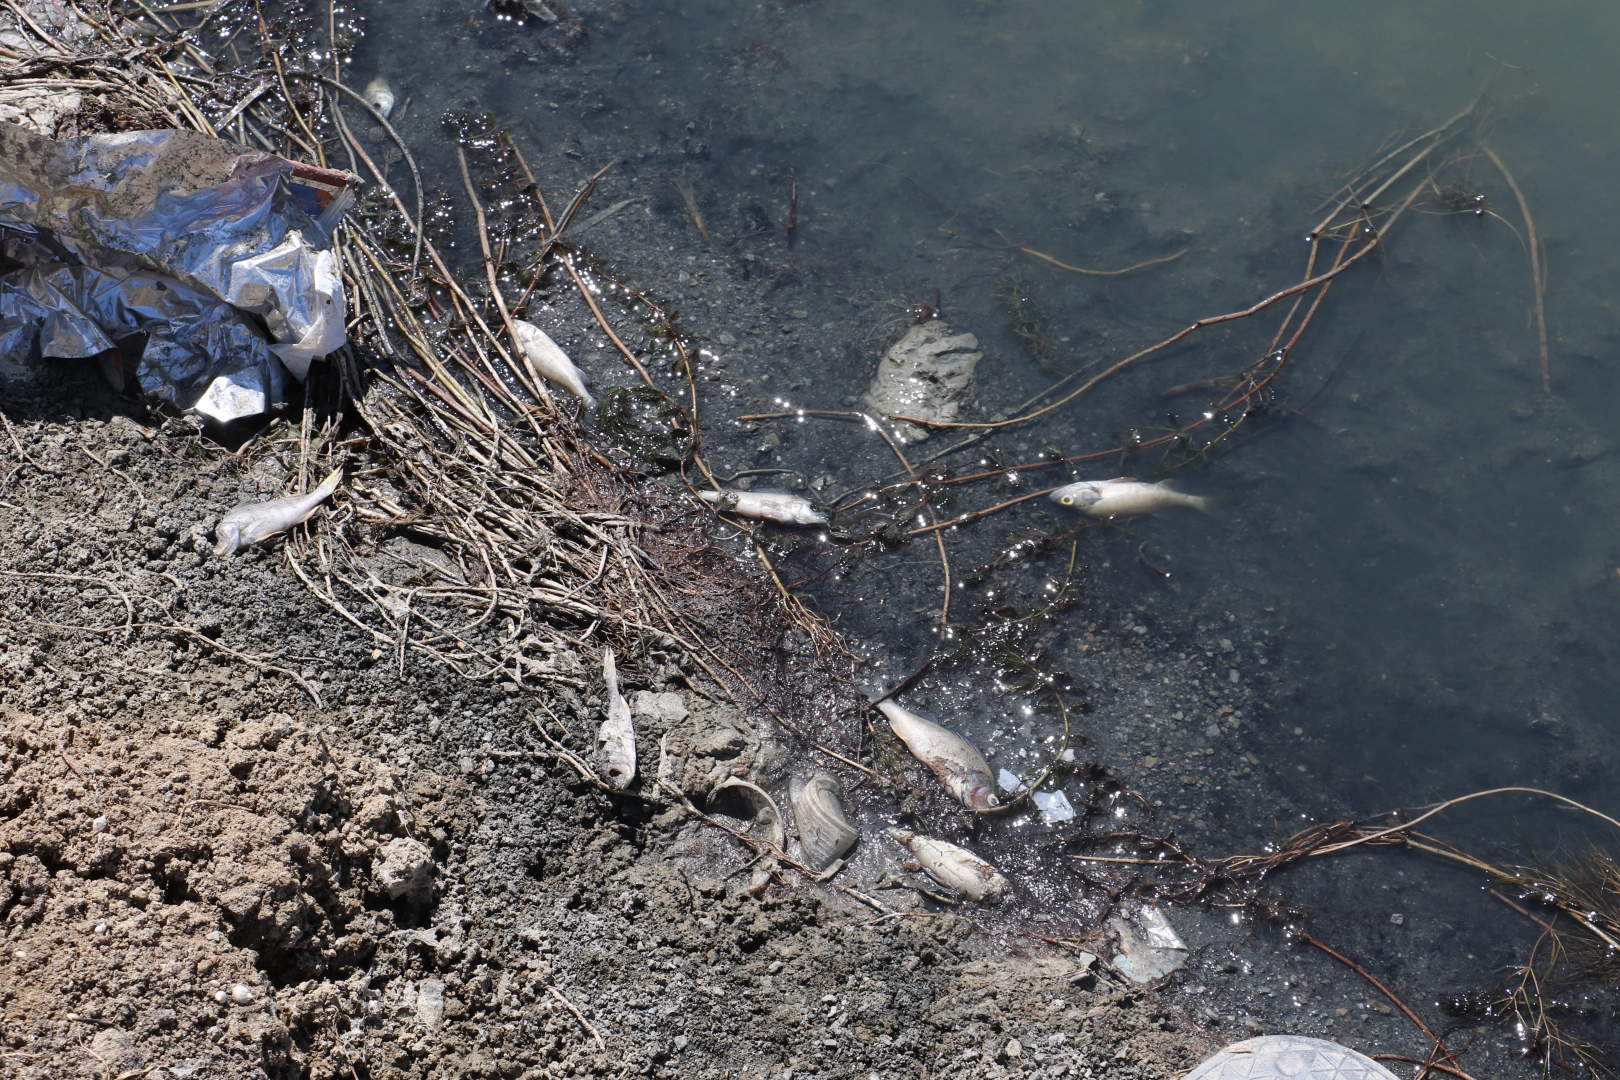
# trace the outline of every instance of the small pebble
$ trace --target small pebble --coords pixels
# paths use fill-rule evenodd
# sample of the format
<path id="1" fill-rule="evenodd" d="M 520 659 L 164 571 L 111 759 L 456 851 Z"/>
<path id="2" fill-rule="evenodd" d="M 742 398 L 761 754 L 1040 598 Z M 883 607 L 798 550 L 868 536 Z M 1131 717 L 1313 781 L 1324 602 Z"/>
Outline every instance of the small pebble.
<path id="1" fill-rule="evenodd" d="M 1011 1058 L 1016 1058 L 1021 1057 L 1023 1047 L 1019 1040 L 1014 1038 L 1007 1043 L 1005 1050 L 1006 1055 Z"/>
<path id="2" fill-rule="evenodd" d="M 96 924 L 94 931 L 97 935 L 105 935 L 107 932 L 107 925 L 105 921 L 101 921 Z"/>
<path id="3" fill-rule="evenodd" d="M 215 993 L 214 997 L 217 1004 L 224 1005 L 228 1000 L 228 995 L 222 990 Z"/>
<path id="4" fill-rule="evenodd" d="M 108 826 L 108 818 L 105 814 L 95 818 L 92 823 L 93 832 L 98 833 L 105 831 Z"/>
<path id="5" fill-rule="evenodd" d="M 249 1005 L 253 1003 L 254 999 L 254 993 L 252 989 L 245 984 L 239 983 L 234 985 L 231 991 L 231 997 L 239 1005 Z"/>

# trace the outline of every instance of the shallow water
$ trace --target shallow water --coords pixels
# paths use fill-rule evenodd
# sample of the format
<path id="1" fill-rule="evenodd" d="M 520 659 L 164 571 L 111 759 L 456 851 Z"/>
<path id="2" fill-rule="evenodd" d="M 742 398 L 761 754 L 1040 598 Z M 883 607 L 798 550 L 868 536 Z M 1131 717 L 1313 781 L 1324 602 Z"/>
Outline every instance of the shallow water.
<path id="1" fill-rule="evenodd" d="M 1159 806 L 1158 820 L 1208 855 L 1252 849 L 1295 828 L 1510 784 L 1539 785 L 1614 812 L 1620 563 L 1613 357 L 1618 83 L 1608 53 L 1620 16 L 1611 5 L 1362 4 L 1352 11 L 1271 4 L 853 3 L 577 3 L 555 23 L 502 20 L 491 9 L 409 2 L 372 14 L 352 82 L 387 74 L 431 184 L 460 191 L 438 117 L 451 110 L 487 111 L 515 131 L 555 207 L 601 164 L 616 161 L 581 217 L 635 199 L 578 238 L 624 279 L 677 306 L 706 355 L 702 394 L 708 461 L 716 472 L 829 497 L 895 471 L 890 449 L 859 425 L 814 419 L 738 424 L 735 416 L 794 408 L 849 410 L 917 302 L 979 339 L 984 353 L 965 417 L 1007 414 L 1054 379 L 1012 335 L 998 290 L 1011 279 L 1040 306 L 1056 369 L 1114 360 L 1203 317 L 1242 308 L 1300 278 L 1319 203 L 1380 147 L 1453 116 L 1490 80 L 1479 123 L 1414 172 L 1485 195 L 1495 217 L 1451 212 L 1428 192 L 1390 235 L 1387 248 L 1338 280 L 1295 351 L 1270 416 L 1177 477 L 1182 488 L 1221 498 L 1213 518 L 1175 512 L 1079 537 L 1071 607 L 1038 621 L 1033 637 L 1097 708 L 1078 721 L 1081 758 L 1099 761 Z M 1412 856 L 1378 853 L 1292 871 L 1274 892 L 1304 907 L 1309 932 L 1358 956 L 1432 1016 L 1440 995 L 1487 985 L 1528 948 L 1534 928 L 1484 894 L 1479 876 Z M 1257 1025 L 1412 1052 L 1411 1032 L 1364 1006 L 1370 993 L 1318 955 L 1287 950 L 1270 930 L 1198 913 L 1181 916 L 1201 957 L 1180 991 L 1223 1033 Z M 1161 401 L 1166 386 L 1238 371 L 1265 355 L 1279 319 L 1272 314 L 1207 330 L 1043 420 L 941 461 L 960 476 L 984 461 L 1031 462 L 1050 444 L 1067 454 L 1106 449 L 1206 407 L 1208 396 Z M 783 569 L 873 659 L 873 684 L 893 685 L 939 642 L 939 556 L 926 538 L 817 578 L 835 559 L 819 542 L 781 559 Z M 1075 520 L 1039 499 L 949 535 L 955 623 L 974 625 L 990 591 L 1028 613 L 1066 576 L 1068 541 L 966 586 L 966 574 L 1023 536 L 1071 529 Z M 980 656 L 926 675 L 905 699 L 936 712 L 1026 776 L 1050 753 L 1055 721 L 995 687 L 994 665 Z M 1063 924 L 1099 898 L 1057 862 L 1041 824 L 995 826 L 984 842 L 1018 873 L 1024 909 Z M 1458 811 L 1435 831 L 1480 854 L 1515 859 L 1521 831 L 1546 848 L 1579 837 L 1578 820 L 1507 799 Z M 1518 204 L 1475 138 L 1498 150 L 1525 194 L 1547 252 L 1551 396 L 1542 394 Z M 1058 470 L 950 487 L 941 514 L 986 506 L 1061 479 Z M 636 381 L 596 334 L 564 341 L 602 389 Z M 1016 249 L 1106 270 L 1184 252 L 1177 260 L 1116 278 L 1065 273 Z M 1076 476 L 1153 475 L 1158 457 L 1103 460 Z M 713 239 L 706 246 L 669 178 L 685 174 Z"/>

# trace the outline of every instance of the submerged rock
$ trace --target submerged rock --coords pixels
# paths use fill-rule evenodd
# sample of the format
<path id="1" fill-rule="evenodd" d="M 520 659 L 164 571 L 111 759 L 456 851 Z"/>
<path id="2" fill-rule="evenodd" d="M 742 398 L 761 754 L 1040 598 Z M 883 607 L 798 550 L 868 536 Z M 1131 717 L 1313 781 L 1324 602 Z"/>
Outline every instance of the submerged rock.
<path id="1" fill-rule="evenodd" d="M 972 380 L 975 368 L 982 357 L 976 337 L 970 333 L 954 335 L 942 321 L 930 320 L 913 327 L 884 354 L 865 399 L 870 408 L 884 414 L 902 414 L 936 422 L 954 422 Z M 912 423 L 894 422 L 894 430 L 905 442 L 918 442 L 928 437 L 928 431 Z"/>
<path id="2" fill-rule="evenodd" d="M 1165 915 L 1158 908 L 1143 906 L 1123 917 L 1116 916 L 1107 921 L 1107 927 L 1117 940 L 1119 952 L 1112 961 L 1114 968 L 1136 983 L 1149 983 L 1165 976 L 1185 965 L 1189 949 L 1176 933 Z"/>

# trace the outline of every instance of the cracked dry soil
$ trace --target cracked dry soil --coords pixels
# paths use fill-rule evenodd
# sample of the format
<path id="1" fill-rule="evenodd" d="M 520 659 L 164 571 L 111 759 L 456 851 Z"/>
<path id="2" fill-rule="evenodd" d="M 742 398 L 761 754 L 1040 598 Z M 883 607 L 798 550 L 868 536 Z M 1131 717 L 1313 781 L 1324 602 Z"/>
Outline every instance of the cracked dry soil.
<path id="1" fill-rule="evenodd" d="M 275 542 L 230 560 L 209 554 L 212 523 L 240 499 L 277 493 L 275 455 L 234 457 L 177 421 L 134 420 L 88 376 L 69 375 L 47 391 L 7 387 L 1 404 L 25 456 L 3 441 L 0 498 L 0 1073 L 4 1077 L 694 1077 L 1177 1076 L 1214 1045 L 1155 999 L 971 911 L 886 919 L 835 890 L 783 875 L 749 896 L 751 851 L 676 806 L 604 794 L 548 750 L 535 725 L 544 705 L 572 732 L 561 744 L 584 755 L 601 714 L 601 681 L 586 655 L 541 694 L 466 680 L 415 654 L 403 666 L 300 585 Z M 683 753 L 678 781 L 694 793 L 731 774 L 778 780 L 794 767 L 768 720 L 704 695 L 689 656 L 645 654 L 623 669 L 637 711 L 644 770 L 656 762 L 662 736 Z M 786 667 L 808 687 L 811 666 L 786 643 L 759 662 Z M 746 579 L 764 606 L 767 583 Z"/>

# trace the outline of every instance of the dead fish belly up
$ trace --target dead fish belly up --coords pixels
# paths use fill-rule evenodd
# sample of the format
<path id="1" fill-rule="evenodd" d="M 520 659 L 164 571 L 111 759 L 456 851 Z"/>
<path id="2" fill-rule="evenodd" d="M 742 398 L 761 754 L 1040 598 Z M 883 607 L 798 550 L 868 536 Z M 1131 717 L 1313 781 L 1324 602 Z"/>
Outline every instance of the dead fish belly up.
<path id="1" fill-rule="evenodd" d="M 942 726 L 902 707 L 890 700 L 883 700 L 877 706 L 889 721 L 891 728 L 917 759 L 932 769 L 953 797 L 970 809 L 986 809 L 996 806 L 992 775 L 984 758 L 971 744 Z"/>
<path id="2" fill-rule="evenodd" d="M 620 790 L 627 789 L 636 775 L 637 761 L 634 726 L 628 704 L 620 694 L 613 652 L 609 649 L 604 651 L 603 674 L 606 687 L 607 717 L 598 732 L 598 754 L 604 778 L 613 787 Z"/>
<path id="3" fill-rule="evenodd" d="M 289 530 L 310 517 L 319 506 L 333 494 L 341 481 L 341 466 L 329 475 L 316 489 L 304 495 L 287 497 L 255 503 L 242 503 L 227 512 L 215 528 L 216 543 L 215 556 L 228 556 L 243 548 Z"/>
<path id="4" fill-rule="evenodd" d="M 991 864 L 969 851 L 951 843 L 891 826 L 886 832 L 909 851 L 930 877 L 973 901 L 1001 899 L 1008 887 L 1008 881 Z"/>
<path id="5" fill-rule="evenodd" d="M 1190 495 L 1174 490 L 1165 482 L 1150 484 L 1122 478 L 1100 481 L 1082 481 L 1056 489 L 1049 496 L 1051 501 L 1098 519 L 1140 516 L 1173 507 L 1187 507 L 1206 513 L 1212 512 L 1212 501 L 1205 497 Z"/>
<path id="6" fill-rule="evenodd" d="M 744 517 L 774 521 L 781 524 L 803 526 L 828 524 L 827 516 L 814 509 L 809 500 L 803 497 L 779 492 L 734 491 L 699 491 L 700 498 L 723 512 L 732 512 Z"/>

